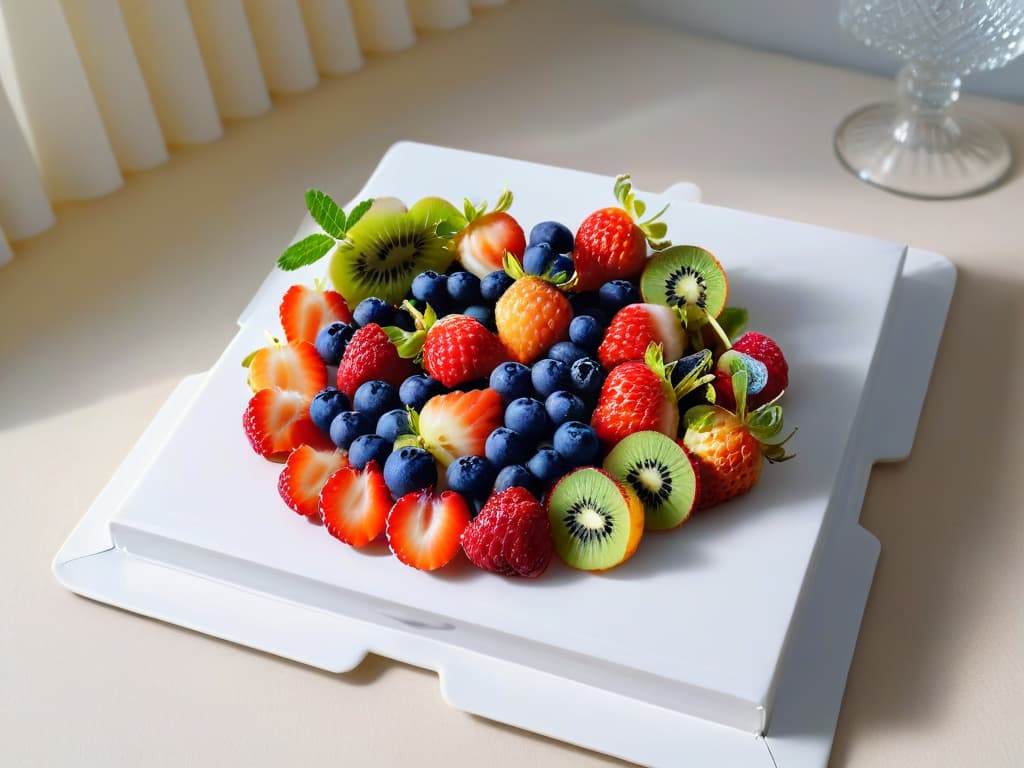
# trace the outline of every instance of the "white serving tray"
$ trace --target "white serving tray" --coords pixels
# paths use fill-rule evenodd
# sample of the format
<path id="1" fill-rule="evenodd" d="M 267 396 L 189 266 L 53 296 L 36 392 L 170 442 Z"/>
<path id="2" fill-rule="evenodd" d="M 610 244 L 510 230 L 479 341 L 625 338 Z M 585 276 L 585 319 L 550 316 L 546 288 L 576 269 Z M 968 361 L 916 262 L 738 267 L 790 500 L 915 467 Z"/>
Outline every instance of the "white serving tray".
<path id="1" fill-rule="evenodd" d="M 350 671 L 369 651 L 438 671 L 444 698 L 460 709 L 647 765 L 825 766 L 879 544 L 857 524 L 871 465 L 908 455 L 955 281 L 955 269 L 943 257 L 868 238 L 690 202 L 700 195 L 693 185 L 679 184 L 660 196 L 644 194 L 649 206 L 675 201 L 666 217 L 674 242 L 700 244 L 719 255 L 730 275 L 733 303 L 750 308 L 751 326 L 779 339 L 791 363 L 791 387 L 785 402 L 788 422 L 799 425 L 796 460 L 767 470 L 755 491 L 672 532 L 648 534 L 632 561 L 602 576 L 579 574 L 557 563 L 538 581 L 503 580 L 463 564 L 430 575 L 407 568 L 392 558 L 348 549 L 284 507 L 275 493 L 279 466 L 265 462 L 250 451 L 239 424 L 248 393 L 239 362 L 277 323 L 277 302 L 287 285 L 323 274 L 322 263 L 295 275 L 273 271 L 240 318 L 238 334 L 208 373 L 187 379 L 179 386 L 61 550 L 53 566 L 60 583 L 83 595 L 331 671 Z M 493 198 L 505 183 L 517 194 L 512 212 L 526 226 L 551 217 L 575 226 L 587 213 L 610 202 L 611 178 L 424 145 L 401 143 L 390 149 L 356 200 L 378 195 Z M 298 236 L 314 229 L 308 218 Z"/>

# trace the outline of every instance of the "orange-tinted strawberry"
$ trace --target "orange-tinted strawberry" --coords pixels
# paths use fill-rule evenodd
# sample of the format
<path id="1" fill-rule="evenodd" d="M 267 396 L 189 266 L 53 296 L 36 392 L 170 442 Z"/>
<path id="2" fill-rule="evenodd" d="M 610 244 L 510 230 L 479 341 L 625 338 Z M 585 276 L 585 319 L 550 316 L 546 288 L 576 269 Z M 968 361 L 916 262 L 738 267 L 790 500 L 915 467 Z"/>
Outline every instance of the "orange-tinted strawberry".
<path id="1" fill-rule="evenodd" d="M 475 207 L 467 198 L 464 204 L 465 219 L 469 222 L 455 238 L 456 257 L 466 270 L 481 278 L 494 271 L 501 269 L 506 251 L 521 259 L 526 246 L 526 239 L 522 228 L 514 218 L 505 212 L 512 204 L 512 193 L 506 189 L 499 198 L 493 210 L 487 213 L 487 202 Z"/>
<path id="2" fill-rule="evenodd" d="M 575 277 L 566 282 L 555 284 L 550 275 L 538 276 L 525 274 L 517 258 L 510 254 L 506 256 L 504 264 L 506 272 L 516 280 L 500 298 L 495 307 L 495 321 L 499 336 L 513 359 L 521 363 L 529 364 L 540 358 L 554 345 L 569 338 L 569 326 L 573 318 L 572 306 L 562 290 L 573 287 Z"/>
<path id="3" fill-rule="evenodd" d="M 584 220 L 576 233 L 573 259 L 578 278 L 578 290 L 595 290 L 609 280 L 634 278 L 642 271 L 646 262 L 648 244 L 657 251 L 670 245 L 665 239 L 668 227 L 658 220 L 668 206 L 646 220 L 641 220 L 646 210 L 645 203 L 635 198 L 628 175 L 621 175 L 615 180 L 614 192 L 620 207 L 611 207 L 598 210 Z"/>
<path id="4" fill-rule="evenodd" d="M 309 399 L 327 386 L 327 372 L 326 367 L 313 345 L 305 341 L 294 341 L 283 345 L 275 340 L 270 346 L 261 349 L 252 355 L 249 364 L 249 385 L 254 392 L 269 388 L 277 388 L 298 392 Z"/>
<path id="5" fill-rule="evenodd" d="M 660 346 L 650 343 L 644 361 L 631 361 L 620 364 L 609 373 L 601 390 L 597 405 L 592 415 L 591 424 L 603 446 L 609 449 L 634 432 L 649 430 L 660 432 L 674 439 L 677 435 L 679 423 L 678 399 L 663 361 Z"/>
<path id="6" fill-rule="evenodd" d="M 356 331 L 348 344 L 337 371 L 337 388 L 346 394 L 351 400 L 360 385 L 371 380 L 382 380 L 398 388 L 404 379 L 416 373 L 417 369 L 411 360 L 402 358 L 384 330 L 375 323 L 370 323 Z"/>
<path id="7" fill-rule="evenodd" d="M 662 345 L 664 360 L 673 361 L 682 357 L 686 342 L 685 333 L 678 315 L 668 307 L 652 304 L 631 304 L 620 310 L 613 318 L 598 350 L 599 360 L 607 370 L 623 362 L 643 359 L 651 342 Z"/>
<path id="8" fill-rule="evenodd" d="M 332 290 L 323 290 L 302 285 L 293 285 L 284 294 L 279 309 L 279 317 L 287 340 L 314 343 L 318 332 L 325 326 L 337 321 L 349 323 L 353 317 L 342 295 Z"/>
<path id="9" fill-rule="evenodd" d="M 500 395 L 490 388 L 465 392 L 458 391 L 432 397 L 423 407 L 418 415 L 412 415 L 411 426 L 418 436 L 416 442 L 428 451 L 445 467 L 457 458 L 469 455 L 484 455 L 486 440 L 489 434 L 502 425 L 504 407 Z"/>
<path id="10" fill-rule="evenodd" d="M 259 391 L 251 398 L 243 415 L 243 427 L 253 449 L 262 456 L 273 459 L 281 458 L 303 444 L 307 444 L 317 449 L 328 450 L 333 447 L 329 439 L 309 418 L 309 398 L 298 392 L 269 387 Z"/>
<path id="11" fill-rule="evenodd" d="M 292 451 L 279 477 L 278 488 L 280 494 L 287 506 L 299 514 L 312 518 L 317 518 L 320 493 L 328 478 L 339 469 L 348 464 L 346 453 L 340 450 L 319 450 L 309 445 L 304 444 Z"/>
<path id="12" fill-rule="evenodd" d="M 396 501 L 388 514 L 386 526 L 387 538 L 390 549 L 401 562 L 414 568 L 430 571 L 444 566 L 456 556 L 460 549 L 460 538 L 470 520 L 470 511 L 467 503 L 460 494 L 450 491 L 437 494 L 428 489 L 407 494 Z"/>
<path id="13" fill-rule="evenodd" d="M 492 496 L 462 534 L 462 547 L 470 561 L 481 568 L 501 575 L 533 578 L 541 575 L 548 566 L 552 552 L 551 532 L 548 514 L 536 498 L 525 488 L 513 486 Z"/>
<path id="14" fill-rule="evenodd" d="M 319 511 L 328 532 L 336 538 L 357 548 L 364 546 L 374 540 L 384 531 L 387 515 L 391 507 L 391 497 L 378 464 L 371 460 L 362 471 L 350 466 L 342 467 L 332 474 L 324 485 L 319 498 Z"/>

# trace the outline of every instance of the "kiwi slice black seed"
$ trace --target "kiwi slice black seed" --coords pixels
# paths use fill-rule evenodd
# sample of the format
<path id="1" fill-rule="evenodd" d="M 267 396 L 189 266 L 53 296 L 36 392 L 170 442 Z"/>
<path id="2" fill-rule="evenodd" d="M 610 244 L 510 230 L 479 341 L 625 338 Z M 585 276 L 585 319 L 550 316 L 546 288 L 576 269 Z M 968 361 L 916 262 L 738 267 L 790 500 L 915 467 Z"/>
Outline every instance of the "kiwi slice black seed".
<path id="1" fill-rule="evenodd" d="M 449 240 L 436 234 L 437 224 L 411 213 L 389 213 L 366 217 L 349 231 L 347 241 L 341 245 L 332 257 L 329 274 L 335 286 L 351 307 L 372 295 L 394 304 L 400 303 L 410 290 L 413 279 L 422 272 L 430 269 L 443 274 L 454 257 Z"/>
<path id="2" fill-rule="evenodd" d="M 643 529 L 643 507 L 635 493 L 602 470 L 586 466 L 565 476 L 554 486 L 547 503 L 555 551 L 569 566 L 583 570 L 606 570 L 623 562 L 636 551 Z"/>
<path id="3" fill-rule="evenodd" d="M 696 246 L 687 245 L 671 247 L 655 254 L 648 262 L 641 277 L 640 286 L 644 301 L 680 309 L 688 321 L 701 322 L 705 313 L 715 318 L 722 312 L 728 297 L 728 281 L 724 270 L 718 260 L 709 251 Z"/>
<path id="4" fill-rule="evenodd" d="M 644 507 L 646 530 L 664 530 L 678 527 L 689 517 L 697 497 L 697 479 L 693 465 L 682 447 L 670 438 L 658 432 L 642 431 L 633 434 L 620 441 L 605 459 L 604 469 L 616 479 L 628 486 L 636 493 Z"/>

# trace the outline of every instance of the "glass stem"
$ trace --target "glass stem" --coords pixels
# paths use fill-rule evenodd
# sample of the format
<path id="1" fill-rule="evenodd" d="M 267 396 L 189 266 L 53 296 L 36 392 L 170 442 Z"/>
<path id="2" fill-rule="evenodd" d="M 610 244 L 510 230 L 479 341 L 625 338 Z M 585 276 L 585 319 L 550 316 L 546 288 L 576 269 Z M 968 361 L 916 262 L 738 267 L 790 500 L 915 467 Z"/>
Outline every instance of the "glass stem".
<path id="1" fill-rule="evenodd" d="M 955 73 L 920 62 L 910 62 L 902 68 L 897 79 L 900 109 L 900 118 L 893 137 L 901 143 L 926 147 L 932 151 L 949 151 L 955 148 L 959 141 L 960 131 L 950 113 L 953 105 L 959 98 L 961 81 Z"/>

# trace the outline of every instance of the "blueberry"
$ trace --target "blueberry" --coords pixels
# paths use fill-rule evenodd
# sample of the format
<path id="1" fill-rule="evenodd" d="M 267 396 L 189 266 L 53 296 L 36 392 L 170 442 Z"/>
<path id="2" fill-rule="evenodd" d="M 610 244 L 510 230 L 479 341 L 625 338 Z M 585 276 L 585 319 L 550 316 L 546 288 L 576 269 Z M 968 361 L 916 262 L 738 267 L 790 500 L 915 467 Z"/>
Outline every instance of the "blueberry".
<path id="1" fill-rule="evenodd" d="M 470 305 L 464 310 L 463 314 L 472 317 L 477 320 L 489 330 L 493 332 L 496 330 L 495 317 L 492 309 L 482 305 Z"/>
<path id="2" fill-rule="evenodd" d="M 477 276 L 469 272 L 459 271 L 450 275 L 447 280 L 446 287 L 452 303 L 459 307 L 467 307 L 481 301 L 480 280 Z"/>
<path id="3" fill-rule="evenodd" d="M 568 463 L 574 466 L 581 466 L 589 463 L 596 458 L 599 448 L 598 438 L 592 427 L 579 421 L 570 421 L 563 424 L 556 429 L 553 439 L 553 447 Z"/>
<path id="4" fill-rule="evenodd" d="M 349 324 L 341 322 L 334 322 L 321 329 L 316 336 L 314 346 L 326 365 L 337 365 L 340 361 L 349 342 L 355 332 L 355 328 Z"/>
<path id="5" fill-rule="evenodd" d="M 391 492 L 393 498 L 397 499 L 409 493 L 436 485 L 438 477 L 436 464 L 431 454 L 421 448 L 411 447 L 404 447 L 391 453 L 385 462 L 383 472 L 385 483 Z"/>
<path id="6" fill-rule="evenodd" d="M 441 383 L 425 374 L 418 374 L 409 377 L 403 381 L 399 388 L 399 398 L 402 404 L 418 410 L 433 396 L 444 393 L 445 389 Z"/>
<path id="7" fill-rule="evenodd" d="M 534 364 L 531 371 L 531 379 L 534 389 L 541 397 L 545 398 L 555 391 L 570 388 L 570 368 L 568 364 L 560 360 L 548 358 L 541 360 Z"/>
<path id="8" fill-rule="evenodd" d="M 374 424 L 386 412 L 396 408 L 401 404 L 398 393 L 394 386 L 384 381 L 372 380 L 364 383 L 358 387 L 354 394 L 353 401 L 353 408 L 357 411 L 364 413 Z"/>
<path id="9" fill-rule="evenodd" d="M 547 437 L 550 431 L 551 425 L 543 404 L 537 400 L 527 397 L 523 397 L 513 400 L 507 407 L 504 416 L 504 423 L 506 427 L 520 433 L 529 441 L 536 442 Z"/>
<path id="10" fill-rule="evenodd" d="M 571 277 L 574 271 L 574 263 L 572 257 L 567 254 L 556 256 L 552 263 L 551 270 L 552 275 L 564 274 L 565 278 Z"/>
<path id="11" fill-rule="evenodd" d="M 481 293 L 483 300 L 494 305 L 515 280 L 502 270 L 496 270 L 483 277 L 481 281 Z"/>
<path id="12" fill-rule="evenodd" d="M 523 397 L 529 397 L 533 392 L 530 369 L 521 363 L 513 362 L 500 363 L 492 372 L 489 381 L 490 388 L 496 391 L 507 402 Z"/>
<path id="13" fill-rule="evenodd" d="M 523 255 L 522 262 L 523 269 L 527 274 L 542 275 L 546 273 L 552 264 L 555 255 L 547 243 L 537 245 L 533 245 L 526 248 Z"/>
<path id="14" fill-rule="evenodd" d="M 706 350 L 702 350 L 679 359 L 673 367 L 671 374 L 671 382 L 673 387 L 681 383 L 684 378 L 702 364 L 706 365 L 711 357 L 711 353 Z"/>
<path id="15" fill-rule="evenodd" d="M 511 487 L 521 487 L 525 488 L 535 495 L 539 493 L 539 484 L 537 479 L 524 465 L 510 465 L 499 471 L 494 484 L 494 492 L 500 492 Z"/>
<path id="16" fill-rule="evenodd" d="M 598 291 L 600 306 L 613 315 L 627 305 L 640 302 L 640 297 L 636 287 L 633 283 L 627 280 L 613 280 L 602 285 Z"/>
<path id="17" fill-rule="evenodd" d="M 587 416 L 585 404 L 581 398 L 571 392 L 560 390 L 549 395 L 545 402 L 545 409 L 553 425 L 558 426 L 568 421 L 581 421 Z"/>
<path id="18" fill-rule="evenodd" d="M 531 446 L 530 441 L 518 432 L 506 427 L 499 427 L 489 434 L 485 443 L 485 454 L 488 460 L 497 467 L 504 467 L 510 465 L 523 463 L 529 455 Z"/>
<path id="19" fill-rule="evenodd" d="M 381 468 L 392 451 L 393 441 L 390 441 L 379 435 L 370 433 L 359 436 L 352 443 L 348 450 L 348 459 L 351 465 L 359 470 L 363 470 L 370 461 L 376 461 Z"/>
<path id="20" fill-rule="evenodd" d="M 371 323 L 375 323 L 381 326 L 388 326 L 393 324 L 395 319 L 395 308 L 387 302 L 377 297 L 369 297 L 360 302 L 356 307 L 353 313 L 353 321 L 361 327 Z"/>
<path id="21" fill-rule="evenodd" d="M 588 314 L 575 317 L 571 322 L 569 328 L 569 333 L 571 341 L 580 347 L 595 352 L 603 339 L 604 331 L 603 327 L 594 316 Z"/>
<path id="22" fill-rule="evenodd" d="M 447 287 L 448 277 L 432 270 L 428 270 L 421 273 L 414 278 L 411 289 L 412 295 L 418 300 L 430 304 L 440 314 L 439 307 L 446 306 L 450 303 Z"/>
<path id="23" fill-rule="evenodd" d="M 400 436 L 411 432 L 408 411 L 403 408 L 396 408 L 381 415 L 377 422 L 375 432 L 382 437 L 393 442 Z"/>
<path id="24" fill-rule="evenodd" d="M 316 426 L 325 432 L 329 433 L 332 421 L 340 412 L 349 410 L 351 406 L 347 396 L 342 392 L 333 387 L 329 387 L 316 394 L 310 404 L 310 418 Z"/>
<path id="25" fill-rule="evenodd" d="M 359 436 L 371 433 L 373 429 L 373 423 L 366 414 L 356 411 L 342 411 L 336 415 L 330 426 L 330 438 L 339 448 L 348 449 L 354 440 Z"/>
<path id="26" fill-rule="evenodd" d="M 570 253 L 574 247 L 574 240 L 572 232 L 563 224 L 552 221 L 546 221 L 533 226 L 529 236 L 529 244 L 533 245 L 546 242 L 556 254 Z"/>
<path id="27" fill-rule="evenodd" d="M 450 464 L 447 470 L 446 476 L 448 487 L 473 499 L 482 499 L 489 496 L 495 480 L 497 472 L 493 464 L 486 458 L 474 455 L 460 457 Z"/>
<path id="28" fill-rule="evenodd" d="M 527 463 L 528 470 L 545 486 L 550 484 L 565 474 L 568 469 L 566 462 L 558 452 L 551 448 L 547 447 L 540 449 Z"/>
<path id="29" fill-rule="evenodd" d="M 559 342 L 552 346 L 548 353 L 548 357 L 561 362 L 570 367 L 575 361 L 589 356 L 588 351 L 580 346 L 570 341 Z"/>
<path id="30" fill-rule="evenodd" d="M 597 398 L 606 377 L 606 373 L 600 363 L 592 358 L 583 358 L 573 363 L 570 369 L 571 388 L 585 400 Z"/>

